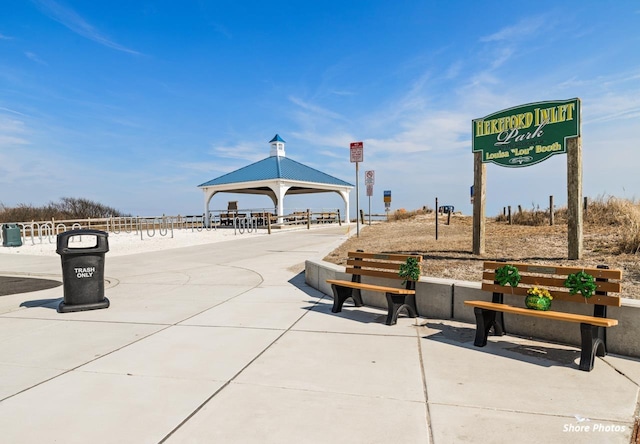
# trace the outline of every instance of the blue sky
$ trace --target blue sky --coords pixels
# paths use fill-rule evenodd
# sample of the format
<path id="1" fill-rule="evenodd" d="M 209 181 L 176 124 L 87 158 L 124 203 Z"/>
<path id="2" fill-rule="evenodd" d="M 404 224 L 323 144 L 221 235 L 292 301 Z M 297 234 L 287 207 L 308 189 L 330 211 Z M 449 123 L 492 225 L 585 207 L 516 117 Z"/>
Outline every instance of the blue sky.
<path id="1" fill-rule="evenodd" d="M 285 140 L 287 157 L 355 184 L 355 165 L 349 162 L 349 142 L 364 141 L 364 162 L 360 164 L 360 208 L 369 209 L 364 186 L 364 170 L 375 170 L 376 182 L 371 203 L 373 212 L 384 212 L 383 190 L 392 190 L 392 208 L 416 209 L 439 201 L 471 215 L 469 188 L 473 181 L 471 120 L 520 104 L 580 97 L 582 106 L 584 196 L 616 196 L 635 200 L 640 192 L 640 148 L 640 1 L 538 1 L 534 2 L 397 0 L 239 1 L 2 0 L 0 19 L 0 202 L 9 207 L 22 203 L 39 205 L 65 197 L 84 197 L 135 215 L 194 214 L 203 212 L 203 194 L 197 185 L 270 155 L 268 141 L 277 133 Z M 566 155 L 558 155 L 526 169 L 487 165 L 487 216 L 494 216 L 506 205 L 547 208 L 550 194 L 558 205 L 566 205 Z M 285 209 L 342 207 L 340 196 L 334 193 L 285 200 Z M 211 209 L 226 208 L 227 200 L 238 200 L 241 208 L 273 206 L 267 197 L 219 194 L 211 201 Z"/>

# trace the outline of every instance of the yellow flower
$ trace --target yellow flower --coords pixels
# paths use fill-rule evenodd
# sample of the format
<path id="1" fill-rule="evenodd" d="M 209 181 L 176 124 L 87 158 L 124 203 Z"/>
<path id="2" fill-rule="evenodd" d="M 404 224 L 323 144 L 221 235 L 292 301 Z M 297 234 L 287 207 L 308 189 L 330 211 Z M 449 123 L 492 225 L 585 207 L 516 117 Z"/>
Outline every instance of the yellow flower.
<path id="1" fill-rule="evenodd" d="M 544 288 L 540 288 L 536 286 L 527 290 L 527 294 L 546 298 L 550 300 L 554 299 L 553 298 L 548 290 Z"/>

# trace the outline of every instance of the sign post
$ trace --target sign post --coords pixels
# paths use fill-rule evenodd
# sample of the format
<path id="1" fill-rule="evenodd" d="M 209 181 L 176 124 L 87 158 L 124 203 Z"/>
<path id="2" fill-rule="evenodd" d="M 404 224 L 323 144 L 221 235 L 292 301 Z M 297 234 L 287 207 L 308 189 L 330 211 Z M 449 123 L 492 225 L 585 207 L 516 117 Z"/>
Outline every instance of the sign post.
<path id="1" fill-rule="evenodd" d="M 360 220 L 359 213 L 359 163 L 363 161 L 363 142 L 352 142 L 350 145 L 350 162 L 356 164 L 356 215 L 357 237 L 359 237 Z"/>
<path id="2" fill-rule="evenodd" d="M 568 259 L 580 259 L 582 255 L 582 190 L 581 103 L 579 98 L 566 100 L 539 102 L 519 106 L 496 112 L 485 117 L 472 120 L 472 142 L 474 157 L 474 183 L 472 195 L 474 227 L 473 234 L 473 254 L 484 254 L 484 219 L 486 183 L 485 174 L 486 162 L 506 167 L 525 167 L 539 163 L 556 154 L 567 154 L 568 229 Z"/>
<path id="3" fill-rule="evenodd" d="M 368 215 L 369 213 L 368 221 L 370 227 L 371 224 L 371 198 L 373 195 L 373 186 L 375 182 L 375 170 L 369 170 L 365 172 L 365 184 L 366 186 L 369 205 L 369 210 Z"/>
<path id="4" fill-rule="evenodd" d="M 387 214 L 387 219 L 388 221 L 391 202 L 391 190 L 385 190 L 383 193 L 384 202 L 385 206 L 385 211 Z"/>

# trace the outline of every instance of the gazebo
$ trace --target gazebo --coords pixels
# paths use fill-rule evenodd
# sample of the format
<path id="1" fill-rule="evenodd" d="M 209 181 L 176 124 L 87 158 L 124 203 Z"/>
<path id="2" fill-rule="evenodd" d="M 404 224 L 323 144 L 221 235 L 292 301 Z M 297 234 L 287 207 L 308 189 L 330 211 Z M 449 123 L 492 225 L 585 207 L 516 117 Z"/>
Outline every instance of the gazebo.
<path id="1" fill-rule="evenodd" d="M 270 153 L 269 157 L 204 183 L 198 186 L 204 193 L 205 222 L 208 226 L 210 222 L 209 203 L 214 195 L 221 192 L 232 193 L 265 195 L 270 197 L 273 202 L 279 221 L 284 214 L 284 199 L 286 195 L 292 195 L 331 192 L 336 192 L 342 197 L 345 207 L 344 216 L 347 223 L 349 222 L 349 193 L 354 188 L 352 184 L 339 179 L 286 157 L 285 150 L 285 141 L 277 134 L 269 141 L 270 147 Z"/>

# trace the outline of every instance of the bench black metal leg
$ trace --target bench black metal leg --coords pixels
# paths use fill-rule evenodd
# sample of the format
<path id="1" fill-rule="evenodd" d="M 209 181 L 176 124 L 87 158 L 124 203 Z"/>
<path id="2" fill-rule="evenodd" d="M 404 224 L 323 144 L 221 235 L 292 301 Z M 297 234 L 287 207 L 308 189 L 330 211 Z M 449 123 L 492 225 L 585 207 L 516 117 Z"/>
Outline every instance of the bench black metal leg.
<path id="1" fill-rule="evenodd" d="M 388 313 L 386 321 L 386 325 L 395 325 L 397 322 L 398 314 L 402 309 L 406 309 L 409 317 L 413 318 L 417 317 L 417 310 L 415 302 L 415 295 L 399 295 L 390 293 L 386 293 L 387 304 L 388 308 Z"/>
<path id="2" fill-rule="evenodd" d="M 351 293 L 351 297 L 353 301 L 355 307 L 360 307 L 364 306 L 361 295 L 361 290 L 359 289 L 352 289 Z"/>
<path id="3" fill-rule="evenodd" d="M 486 346 L 488 334 L 492 326 L 496 325 L 496 316 L 497 312 L 483 309 L 475 306 L 474 311 L 476 319 L 476 334 L 474 342 L 474 345 L 478 347 L 482 347 Z"/>
<path id="4" fill-rule="evenodd" d="M 580 324 L 581 332 L 581 355 L 579 369 L 585 371 L 592 371 L 594 364 L 595 356 L 606 356 L 606 352 L 605 331 L 604 327 L 595 326 L 588 324 L 582 323 Z"/>
<path id="5" fill-rule="evenodd" d="M 493 323 L 494 333 L 495 336 L 501 336 L 505 335 L 506 331 L 505 327 L 504 326 L 504 313 L 502 312 L 495 312 L 495 318 Z"/>
<path id="6" fill-rule="evenodd" d="M 332 312 L 335 313 L 341 312 L 344 303 L 348 298 L 352 298 L 355 306 L 359 307 L 363 306 L 361 295 L 359 289 L 353 289 L 346 287 L 338 286 L 332 283 L 333 296 L 334 294 Z"/>

